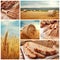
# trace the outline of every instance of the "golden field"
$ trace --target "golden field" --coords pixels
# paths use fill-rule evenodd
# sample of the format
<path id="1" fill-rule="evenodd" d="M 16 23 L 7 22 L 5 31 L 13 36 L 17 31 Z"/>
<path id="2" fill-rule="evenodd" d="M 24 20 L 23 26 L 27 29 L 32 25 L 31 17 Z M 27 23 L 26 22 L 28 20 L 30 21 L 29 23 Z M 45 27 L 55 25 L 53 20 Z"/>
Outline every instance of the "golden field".
<path id="1" fill-rule="evenodd" d="M 52 17 L 53 16 L 48 16 L 48 12 L 46 11 L 21 11 L 21 18 L 24 19 L 58 19 L 59 17 L 59 11 L 57 9 L 56 14 L 56 15 Z"/>
<path id="2" fill-rule="evenodd" d="M 18 59 L 19 57 L 19 39 L 15 36 L 10 37 L 8 36 L 8 32 L 6 32 L 5 36 L 1 38 L 1 58 L 4 59 Z"/>

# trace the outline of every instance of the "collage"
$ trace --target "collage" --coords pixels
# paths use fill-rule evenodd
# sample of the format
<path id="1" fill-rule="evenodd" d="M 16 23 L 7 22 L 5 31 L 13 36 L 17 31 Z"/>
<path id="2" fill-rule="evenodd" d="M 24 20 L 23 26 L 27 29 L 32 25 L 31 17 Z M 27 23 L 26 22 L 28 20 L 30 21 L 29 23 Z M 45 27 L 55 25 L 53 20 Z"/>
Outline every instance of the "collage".
<path id="1" fill-rule="evenodd" d="M 60 59 L 59 54 L 59 47 L 60 49 L 59 43 L 60 45 L 59 36 L 59 30 L 60 26 L 59 25 L 60 21 L 59 18 L 60 20 L 59 15 L 60 12 L 59 7 L 59 0 L 1 0 L 0 3 L 0 32 L 1 30 L 0 37 L 0 59 L 3 60 L 58 60 Z"/>

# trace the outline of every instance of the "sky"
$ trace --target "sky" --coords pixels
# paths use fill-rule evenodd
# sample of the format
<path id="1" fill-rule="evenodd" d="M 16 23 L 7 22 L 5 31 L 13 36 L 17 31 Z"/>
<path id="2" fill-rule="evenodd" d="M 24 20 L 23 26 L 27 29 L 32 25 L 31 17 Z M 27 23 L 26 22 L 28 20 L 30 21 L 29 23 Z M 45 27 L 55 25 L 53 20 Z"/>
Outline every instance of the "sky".
<path id="1" fill-rule="evenodd" d="M 53 1 L 51 0 L 19 0 L 22 1 Z M 57 0 L 52 0 L 55 1 L 59 1 Z"/>
<path id="2" fill-rule="evenodd" d="M 1 35 L 4 36 L 4 35 L 8 30 L 9 36 L 17 36 L 18 38 L 19 34 L 19 21 L 12 21 L 6 20 L 8 21 L 1 21 Z"/>
<path id="3" fill-rule="evenodd" d="M 44 8 L 48 7 L 53 8 L 54 7 L 55 8 L 56 6 L 56 9 L 59 5 L 59 0 L 33 0 L 35 1 L 31 0 L 29 1 L 25 0 L 21 0 L 21 8 Z"/>
<path id="4" fill-rule="evenodd" d="M 20 28 L 21 26 L 21 30 L 24 26 L 31 24 L 33 24 L 36 28 L 37 29 L 39 30 L 40 28 L 40 24 L 39 20 L 22 20 L 20 24 L 21 24 Z"/>

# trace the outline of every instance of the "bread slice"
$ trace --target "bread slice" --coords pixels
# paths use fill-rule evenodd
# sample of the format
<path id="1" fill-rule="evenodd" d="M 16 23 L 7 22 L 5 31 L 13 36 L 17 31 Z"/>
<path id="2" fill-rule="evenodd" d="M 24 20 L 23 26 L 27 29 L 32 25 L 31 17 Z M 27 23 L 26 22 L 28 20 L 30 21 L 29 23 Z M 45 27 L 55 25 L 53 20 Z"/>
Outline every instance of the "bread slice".
<path id="1" fill-rule="evenodd" d="M 26 48 L 24 49 L 25 53 L 27 53 L 26 55 L 28 55 L 30 58 L 34 58 L 34 55 L 36 56 L 35 58 L 45 58 L 45 55 L 41 54 L 35 51 L 34 50 L 32 47 L 29 46 L 29 44 L 27 43 L 24 45 L 24 48 Z M 25 49 L 27 49 L 31 53 L 28 53 L 27 51 L 25 51 Z M 33 54 L 35 54 L 33 55 Z M 32 55 L 31 55 L 32 54 Z M 32 57 L 31 57 L 32 56 Z"/>
<path id="2" fill-rule="evenodd" d="M 37 58 L 36 57 L 36 56 L 33 52 L 29 50 L 25 47 L 24 46 L 24 51 L 27 56 L 33 59 Z"/>
<path id="3" fill-rule="evenodd" d="M 36 44 L 32 42 L 29 42 L 27 46 L 28 46 L 33 49 L 37 52 L 42 54 L 45 55 L 52 55 L 56 54 L 56 50 L 52 48 L 47 47 L 42 45 Z"/>
<path id="4" fill-rule="evenodd" d="M 36 55 L 37 58 L 45 58 L 45 55 L 39 53 L 33 50 L 32 48 L 28 47 L 27 48 L 28 50 Z"/>
<path id="5" fill-rule="evenodd" d="M 39 53 L 44 54 L 46 56 L 48 56 L 56 54 L 56 50 L 55 50 L 48 48 L 47 49 L 45 48 L 44 50 L 39 48 L 35 48 L 35 51 Z"/>

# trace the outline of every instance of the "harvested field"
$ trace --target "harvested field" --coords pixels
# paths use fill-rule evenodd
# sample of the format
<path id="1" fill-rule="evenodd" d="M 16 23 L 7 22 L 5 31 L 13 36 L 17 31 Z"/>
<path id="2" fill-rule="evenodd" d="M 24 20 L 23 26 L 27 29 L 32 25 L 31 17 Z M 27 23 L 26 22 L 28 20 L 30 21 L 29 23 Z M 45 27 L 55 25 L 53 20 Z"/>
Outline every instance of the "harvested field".
<path id="1" fill-rule="evenodd" d="M 55 16 L 48 16 L 48 11 L 21 11 L 21 18 L 24 19 L 59 19 L 59 13 L 57 9 Z"/>

